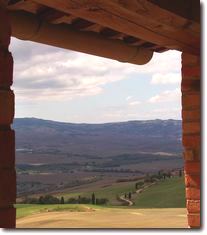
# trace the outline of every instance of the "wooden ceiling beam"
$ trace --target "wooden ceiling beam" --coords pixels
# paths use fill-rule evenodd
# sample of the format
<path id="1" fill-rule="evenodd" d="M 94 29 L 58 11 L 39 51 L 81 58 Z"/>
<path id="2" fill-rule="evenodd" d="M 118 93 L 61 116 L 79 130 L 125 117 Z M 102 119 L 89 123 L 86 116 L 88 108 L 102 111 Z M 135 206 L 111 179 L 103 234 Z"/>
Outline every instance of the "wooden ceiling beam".
<path id="1" fill-rule="evenodd" d="M 174 49 L 198 55 L 200 52 L 200 36 L 199 32 L 200 28 L 199 24 L 190 20 L 186 19 L 156 5 L 146 0 L 132 0 L 128 1 L 118 0 L 103 1 L 99 0 L 85 0 L 81 1 L 77 0 L 67 0 L 69 1 L 59 0 L 54 1 L 48 0 L 34 0 L 34 1 L 44 5 L 85 19 L 112 29 L 119 32 L 136 37 L 141 39 L 170 49 Z"/>
<path id="2" fill-rule="evenodd" d="M 147 49 L 140 47 L 139 48 L 132 46 L 128 45 L 122 41 L 116 40 L 107 39 L 96 33 L 88 32 L 83 32 L 79 30 L 75 30 L 71 25 L 65 24 L 55 25 L 42 20 L 36 15 L 22 11 L 12 11 L 10 13 L 12 36 L 16 37 L 22 40 L 28 40 L 37 42 L 49 45 L 63 48 L 77 51 L 94 55 L 101 56 L 107 58 L 114 59 L 122 62 L 126 62 L 141 65 L 149 62 L 153 55 L 153 52 Z"/>

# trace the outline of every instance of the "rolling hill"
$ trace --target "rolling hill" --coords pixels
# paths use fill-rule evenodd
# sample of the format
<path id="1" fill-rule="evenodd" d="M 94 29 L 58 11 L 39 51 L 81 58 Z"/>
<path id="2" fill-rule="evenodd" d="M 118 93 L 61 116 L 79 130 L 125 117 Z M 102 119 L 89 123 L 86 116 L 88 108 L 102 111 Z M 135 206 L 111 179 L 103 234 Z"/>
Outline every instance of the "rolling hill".
<path id="1" fill-rule="evenodd" d="M 30 118 L 16 118 L 12 127 L 16 130 L 16 155 L 17 187 L 18 195 L 24 195 L 38 193 L 61 192 L 74 188 L 84 190 L 85 187 L 103 187 L 108 184 L 109 185 L 121 180 L 130 181 L 134 178 L 141 177 L 149 173 L 156 173 L 160 170 L 164 170 L 169 171 L 183 166 L 181 138 L 181 120 L 164 120 L 132 121 L 115 123 L 97 124 L 82 124 L 66 123 Z"/>

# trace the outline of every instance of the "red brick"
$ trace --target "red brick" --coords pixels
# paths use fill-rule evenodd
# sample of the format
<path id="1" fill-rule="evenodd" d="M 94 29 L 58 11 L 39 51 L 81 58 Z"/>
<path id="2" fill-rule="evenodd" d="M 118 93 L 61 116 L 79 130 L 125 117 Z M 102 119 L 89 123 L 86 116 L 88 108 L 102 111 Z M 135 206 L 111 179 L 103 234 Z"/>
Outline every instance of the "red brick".
<path id="1" fill-rule="evenodd" d="M 14 208 L 0 208 L 0 228 L 15 228 L 16 226 L 16 209 Z"/>
<path id="2" fill-rule="evenodd" d="M 201 127 L 199 126 L 201 125 L 200 122 L 183 122 L 182 127 L 183 133 L 186 134 L 190 134 L 195 133 L 199 134 L 200 132 Z"/>
<path id="3" fill-rule="evenodd" d="M 182 79 L 181 87 L 181 91 L 183 92 L 192 91 L 198 91 L 196 92 L 200 91 L 200 80 L 188 80 Z"/>
<path id="4" fill-rule="evenodd" d="M 13 83 L 13 59 L 12 54 L 6 51 L 0 50 L 0 87 L 6 87 L 4 88 L 10 87 Z"/>
<path id="5" fill-rule="evenodd" d="M 195 109 L 193 110 L 182 110 L 182 117 L 183 121 L 195 121 L 199 122 L 201 118 L 201 114 L 200 109 Z"/>
<path id="6" fill-rule="evenodd" d="M 187 215 L 188 219 L 188 223 L 191 228 L 200 228 L 200 214 L 190 213 Z"/>
<path id="7" fill-rule="evenodd" d="M 188 94 L 182 93 L 182 109 L 185 110 L 191 108 L 197 107 L 200 108 L 201 104 L 201 99 L 200 92 L 196 92 L 198 93 Z"/>
<path id="8" fill-rule="evenodd" d="M 195 173 L 196 174 L 200 173 L 200 167 L 201 169 L 200 164 L 200 162 L 185 162 L 184 167 L 185 174 L 190 174 L 188 175 L 193 174 Z"/>
<path id="9" fill-rule="evenodd" d="M 187 200 L 187 207 L 188 213 L 199 213 L 200 211 L 200 200 Z"/>
<path id="10" fill-rule="evenodd" d="M 195 200 L 200 200 L 200 189 L 198 188 L 193 188 L 187 187 L 186 190 L 186 199 Z"/>
<path id="11" fill-rule="evenodd" d="M 11 29 L 10 24 L 10 20 L 8 14 L 6 10 L 2 8 L 0 8 L 0 46 L 2 46 L 6 48 L 7 48 L 10 43 Z"/>
<path id="12" fill-rule="evenodd" d="M 193 150 L 185 150 L 183 153 L 184 158 L 186 161 L 190 161 L 194 160 L 194 154 Z"/>
<path id="13" fill-rule="evenodd" d="M 3 168 L 14 167 L 15 163 L 15 134 L 13 130 L 3 131 L 4 130 L 0 131 L 0 168 Z"/>
<path id="14" fill-rule="evenodd" d="M 184 159 L 187 161 L 199 161 L 200 159 L 200 151 L 197 149 L 187 149 L 187 147 L 183 153 Z"/>
<path id="15" fill-rule="evenodd" d="M 198 78 L 199 80 L 200 76 L 200 66 L 194 66 L 190 67 L 186 66 L 182 66 L 182 77 L 183 79 L 190 78 Z"/>
<path id="16" fill-rule="evenodd" d="M 0 90 L 0 125 L 9 125 L 13 122 L 14 114 L 14 95 L 13 91 L 10 91 Z"/>
<path id="17" fill-rule="evenodd" d="M 182 142 L 184 147 L 193 148 L 200 148 L 201 140 L 201 136 L 196 134 L 183 134 Z"/>
<path id="18" fill-rule="evenodd" d="M 15 203 L 16 201 L 16 173 L 14 169 L 0 169 L 0 204 L 0 208 L 5 207 L 9 205 L 11 205 Z"/>
<path id="19" fill-rule="evenodd" d="M 182 65 L 189 65 L 187 66 L 199 65 L 200 63 L 200 57 L 198 56 L 193 55 L 185 53 L 182 53 Z"/>
<path id="20" fill-rule="evenodd" d="M 186 174 L 185 177 L 185 183 L 186 187 L 195 187 L 200 189 L 200 180 L 201 182 L 200 177 L 200 172 L 197 174 L 192 174 L 194 175 Z"/>

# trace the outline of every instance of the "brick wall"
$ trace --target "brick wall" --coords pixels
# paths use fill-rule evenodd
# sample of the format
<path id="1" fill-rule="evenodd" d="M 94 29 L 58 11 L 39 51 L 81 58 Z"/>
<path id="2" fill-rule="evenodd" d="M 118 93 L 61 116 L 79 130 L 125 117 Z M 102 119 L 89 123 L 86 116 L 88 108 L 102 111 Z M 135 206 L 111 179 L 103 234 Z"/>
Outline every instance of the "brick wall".
<path id="1" fill-rule="evenodd" d="M 11 29 L 9 19 L 5 10 L 4 6 L 2 5 L 2 1 L 0 1 L 0 228 L 14 228 L 16 221 L 16 212 L 13 206 L 16 200 L 16 183 L 15 160 L 15 134 L 10 126 L 13 121 L 14 115 L 14 96 L 13 92 L 10 88 L 13 82 L 13 59 L 11 53 L 7 50 L 10 43 Z"/>
<path id="2" fill-rule="evenodd" d="M 201 167 L 200 163 L 201 145 L 201 104 L 200 81 L 201 83 L 200 74 L 200 57 L 195 56 L 184 53 L 182 55 L 182 83 L 181 87 L 182 93 L 182 108 L 183 130 L 183 140 L 184 152 L 185 168 L 184 166 L 185 174 L 186 196 L 186 203 L 188 214 L 188 221 L 189 227 L 194 228 L 200 227 L 200 179 Z"/>

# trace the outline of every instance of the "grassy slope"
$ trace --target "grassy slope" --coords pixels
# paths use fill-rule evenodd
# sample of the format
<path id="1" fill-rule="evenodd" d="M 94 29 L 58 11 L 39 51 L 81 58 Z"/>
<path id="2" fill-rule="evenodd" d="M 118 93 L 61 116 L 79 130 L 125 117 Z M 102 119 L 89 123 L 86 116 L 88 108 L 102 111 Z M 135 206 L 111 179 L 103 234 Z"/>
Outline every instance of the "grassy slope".
<path id="1" fill-rule="evenodd" d="M 129 209 L 132 208 L 185 208 L 185 202 L 184 179 L 182 178 L 175 177 L 171 179 L 167 179 L 156 184 L 147 189 L 143 192 L 134 198 L 135 205 L 131 207 L 123 206 L 116 206 L 119 208 Z M 19 204 L 16 205 L 17 211 L 17 218 L 25 217 L 25 216 L 42 212 L 49 210 L 52 211 L 65 211 L 63 210 L 72 211 L 85 211 L 89 208 L 105 208 L 104 206 L 84 205 L 70 204 L 60 205 L 33 205 Z M 104 197 L 110 199 L 110 203 L 106 206 L 111 208 L 111 203 L 116 201 L 116 195 L 119 194 L 119 195 L 134 190 L 134 183 L 130 183 L 126 184 L 119 184 L 96 190 L 95 193 L 97 197 Z M 65 198 L 79 196 L 77 195 L 85 196 L 89 196 L 92 194 L 88 192 L 80 193 L 64 194 Z"/>
<path id="2" fill-rule="evenodd" d="M 143 208 L 185 208 L 185 192 L 184 179 L 179 177 L 174 177 L 170 179 L 165 179 L 165 180 L 157 183 L 156 185 L 152 186 L 142 193 L 138 195 L 133 193 L 133 200 L 136 204 L 132 207 Z M 117 206 L 120 204 L 116 199 L 116 195 L 122 195 L 126 193 L 135 191 L 135 182 L 131 182 L 127 183 L 119 183 L 119 184 L 103 188 L 100 188 L 94 191 L 96 197 L 101 198 L 101 197 L 108 198 L 109 200 L 108 206 L 113 206 L 111 205 Z M 70 197 L 76 197 L 79 195 L 83 196 L 90 197 L 92 192 L 82 192 L 78 193 L 67 193 L 63 195 L 66 199 Z"/>
<path id="3" fill-rule="evenodd" d="M 152 186 L 145 191 L 140 194 L 139 195 L 135 200 L 135 207 L 138 208 L 184 208 L 185 206 L 185 191 L 184 180 L 185 179 L 176 177 L 171 179 L 167 179 L 164 181 L 160 182 L 157 184 Z"/>
<path id="4" fill-rule="evenodd" d="M 110 186 L 103 188 L 98 188 L 95 190 L 88 192 L 67 193 L 61 194 L 56 194 L 56 196 L 64 196 L 65 199 L 72 197 L 78 197 L 78 195 L 85 197 L 91 197 L 91 194 L 94 192 L 97 198 L 105 198 L 109 199 L 109 203 L 108 204 L 109 206 L 114 205 L 115 205 L 119 202 L 116 199 L 116 195 L 121 195 L 125 193 L 126 192 L 135 191 L 135 182 L 130 182 L 126 183 L 126 182 L 124 183 L 117 183 L 116 185 Z"/>

